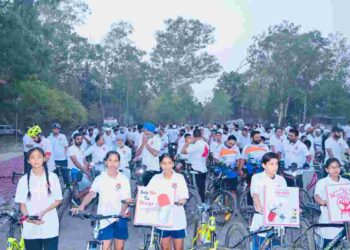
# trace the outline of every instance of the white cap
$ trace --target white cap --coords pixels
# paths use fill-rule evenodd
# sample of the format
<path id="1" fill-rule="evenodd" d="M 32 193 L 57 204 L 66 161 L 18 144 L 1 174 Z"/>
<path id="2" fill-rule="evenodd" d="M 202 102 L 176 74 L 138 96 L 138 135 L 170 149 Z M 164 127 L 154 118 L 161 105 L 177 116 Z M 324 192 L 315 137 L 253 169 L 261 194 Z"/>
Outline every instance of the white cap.
<path id="1" fill-rule="evenodd" d="M 312 125 L 310 124 L 306 124 L 304 127 L 304 131 L 306 131 L 311 128 L 312 128 Z"/>

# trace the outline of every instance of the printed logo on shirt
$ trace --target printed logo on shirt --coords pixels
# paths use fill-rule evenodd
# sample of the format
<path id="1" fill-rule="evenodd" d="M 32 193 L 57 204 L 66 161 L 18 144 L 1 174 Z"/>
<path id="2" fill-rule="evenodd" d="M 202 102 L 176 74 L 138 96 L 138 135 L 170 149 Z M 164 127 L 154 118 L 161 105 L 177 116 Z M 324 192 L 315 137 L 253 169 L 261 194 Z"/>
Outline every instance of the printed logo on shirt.
<path id="1" fill-rule="evenodd" d="M 117 192 L 118 191 L 121 189 L 121 183 L 117 183 L 115 188 Z"/>
<path id="2" fill-rule="evenodd" d="M 204 151 L 202 155 L 202 157 L 207 157 L 209 153 L 209 150 L 207 146 L 205 146 Z"/>
<path id="3" fill-rule="evenodd" d="M 173 183 L 172 186 L 173 189 L 176 189 L 177 188 L 177 184 L 175 183 Z"/>

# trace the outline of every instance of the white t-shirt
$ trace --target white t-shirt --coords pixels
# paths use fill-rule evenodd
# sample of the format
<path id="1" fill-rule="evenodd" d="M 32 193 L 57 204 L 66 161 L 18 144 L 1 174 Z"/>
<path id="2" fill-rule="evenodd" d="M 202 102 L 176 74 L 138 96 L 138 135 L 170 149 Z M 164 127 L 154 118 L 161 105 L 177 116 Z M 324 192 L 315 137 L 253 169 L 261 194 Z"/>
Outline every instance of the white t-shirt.
<path id="1" fill-rule="evenodd" d="M 169 138 L 169 143 L 175 143 L 178 137 L 178 130 L 174 129 L 168 129 L 167 133 Z"/>
<path id="2" fill-rule="evenodd" d="M 187 149 L 189 163 L 192 164 L 193 169 L 202 173 L 207 173 L 206 160 L 209 154 L 209 147 L 207 143 L 203 140 L 202 139 L 197 141 L 193 144 L 190 144 Z"/>
<path id="3" fill-rule="evenodd" d="M 253 175 L 251 182 L 251 195 L 253 198 L 253 194 L 257 194 L 259 197 L 260 202 L 263 207 L 264 205 L 264 189 L 270 190 L 277 187 L 283 188 L 288 186 L 287 185 L 285 179 L 281 176 L 277 175 L 276 174 L 274 179 L 272 179 L 268 176 L 266 175 L 265 170 L 264 172 L 256 174 Z M 253 217 L 252 223 L 250 227 L 250 231 L 255 231 L 259 230 L 262 225 L 263 227 L 263 215 L 261 214 L 255 213 Z M 264 234 L 259 234 L 259 236 L 263 237 L 267 234 L 266 233 Z"/>
<path id="4" fill-rule="evenodd" d="M 47 162 L 47 166 L 49 171 L 53 171 L 57 168 L 56 167 L 54 159 L 52 146 L 49 140 L 44 137 L 43 136 L 40 143 L 35 143 L 34 141 L 34 147 L 38 147 L 42 148 L 45 153 L 46 156 L 49 156 L 49 160 Z"/>
<path id="5" fill-rule="evenodd" d="M 120 155 L 121 159 L 120 160 L 120 167 L 118 167 L 122 170 L 124 170 L 129 166 L 129 162 L 131 161 L 132 156 L 132 152 L 130 148 L 128 146 L 124 145 L 123 148 L 120 148 L 118 145 L 116 150 Z"/>
<path id="6" fill-rule="evenodd" d="M 328 174 L 328 176 L 319 180 L 316 185 L 314 193 L 315 195 L 319 195 L 321 199 L 326 201 L 327 199 L 326 192 L 326 188 L 328 185 L 345 184 L 349 184 L 350 182 L 350 181 L 344 178 L 340 177 L 339 182 L 336 182 L 331 179 Z M 331 227 L 327 228 L 326 227 L 324 228 L 319 228 L 318 227 L 317 232 L 322 238 L 327 239 L 333 239 L 339 234 L 342 229 L 342 228 Z M 331 223 L 329 220 L 328 207 L 326 206 L 320 206 L 321 212 L 321 214 L 319 218 L 319 223 Z"/>
<path id="7" fill-rule="evenodd" d="M 168 193 L 174 192 L 174 197 L 175 197 L 174 201 L 177 202 L 181 199 L 188 199 L 189 197 L 187 185 L 183 175 L 173 172 L 171 179 L 164 179 L 163 173 L 155 175 L 149 182 L 148 187 L 150 187 L 160 191 L 169 190 Z M 186 216 L 185 211 L 183 206 L 178 206 L 174 205 L 174 223 L 172 227 L 158 227 L 159 229 L 164 230 L 181 230 L 187 228 Z"/>
<path id="8" fill-rule="evenodd" d="M 307 159 L 305 158 L 310 155 L 309 151 L 304 143 L 303 143 L 299 140 L 297 140 L 297 142 L 293 144 L 288 141 L 286 141 L 283 145 L 282 151 L 284 156 L 285 164 L 285 168 L 289 168 L 290 167 L 292 163 L 297 163 L 298 168 L 302 168 L 304 164 L 305 164 Z"/>
<path id="9" fill-rule="evenodd" d="M 239 149 L 237 145 L 235 145 L 231 148 L 229 148 L 225 145 L 223 144 L 221 147 L 219 155 L 220 155 L 219 159 L 225 163 L 226 165 L 230 166 L 233 164 L 235 164 L 238 159 L 241 159 L 241 154 Z"/>
<path id="10" fill-rule="evenodd" d="M 253 144 L 249 144 L 244 147 L 242 151 L 242 159 L 246 160 L 247 161 L 259 162 L 261 161 L 264 154 L 270 151 L 267 145 L 265 144 L 259 144 L 257 145 Z"/>
<path id="11" fill-rule="evenodd" d="M 343 155 L 345 150 L 349 148 L 349 147 L 345 141 L 341 138 L 340 138 L 337 140 L 335 140 L 332 136 L 325 141 L 325 147 L 326 153 L 325 162 L 329 157 L 327 150 L 327 149 L 331 149 L 334 156 L 336 158 L 340 161 L 344 160 L 343 159 Z"/>
<path id="12" fill-rule="evenodd" d="M 92 155 L 92 162 L 95 163 L 104 162 L 104 159 L 106 155 L 109 151 L 109 149 L 106 145 L 98 146 L 97 144 L 93 144 L 95 145 L 89 147 L 84 153 L 84 157 L 86 157 L 90 155 Z"/>
<path id="13" fill-rule="evenodd" d="M 322 135 L 318 136 L 314 136 L 314 142 L 316 151 L 321 152 L 322 152 Z"/>
<path id="14" fill-rule="evenodd" d="M 92 136 L 88 135 L 90 134 L 86 135 L 86 138 L 90 141 L 90 145 L 94 145 L 95 144 L 95 140 L 96 136 L 93 132 Z"/>
<path id="15" fill-rule="evenodd" d="M 285 136 L 281 136 L 279 139 L 276 135 L 272 135 L 270 139 L 270 143 L 271 149 L 273 145 L 274 147 L 275 153 L 279 153 L 278 152 L 282 153 L 283 147 L 283 143 L 287 140 L 283 137 Z"/>
<path id="16" fill-rule="evenodd" d="M 154 156 L 145 146 L 142 151 L 141 157 L 143 166 L 144 165 L 147 166 L 147 171 L 160 171 L 159 158 L 159 154 L 156 156 Z M 150 147 L 159 152 L 160 152 L 161 148 L 161 140 L 160 140 L 159 136 L 154 135 L 154 136 L 148 139 L 147 142 Z"/>
<path id="17" fill-rule="evenodd" d="M 24 152 L 27 152 L 33 147 L 29 148 L 25 146 L 28 144 L 34 145 L 35 144 L 31 137 L 29 136 L 27 135 L 29 134 L 25 134 L 23 137 L 23 142 Z"/>
<path id="18" fill-rule="evenodd" d="M 83 166 L 84 166 L 84 157 L 85 153 L 83 149 L 80 146 L 80 148 L 75 145 L 73 145 L 69 147 L 67 151 L 68 164 L 68 168 L 71 169 L 75 168 L 79 170 L 80 170 L 79 168 L 75 166 L 75 165 L 71 159 L 70 157 L 72 156 L 76 156 L 78 162 Z"/>
<path id="19" fill-rule="evenodd" d="M 218 160 L 219 160 L 220 156 L 220 154 L 221 148 L 225 145 L 222 143 L 218 143 L 217 141 L 213 141 L 210 145 L 210 151 L 213 155 L 214 158 Z"/>
<path id="20" fill-rule="evenodd" d="M 113 149 L 113 145 L 115 142 L 115 136 L 112 132 L 110 135 L 107 135 L 106 132 L 103 136 L 104 140 L 106 146 L 111 149 L 112 147 Z"/>
<path id="21" fill-rule="evenodd" d="M 68 146 L 68 142 L 66 137 L 65 135 L 60 133 L 56 136 L 52 134 L 47 138 L 50 140 L 53 150 L 53 157 L 55 161 L 60 161 L 67 160 L 67 158 L 65 148 L 66 147 Z"/>
<path id="22" fill-rule="evenodd" d="M 49 172 L 49 180 L 51 192 L 50 196 L 48 193 L 46 177 L 45 173 L 40 176 L 35 176 L 31 170 L 30 178 L 29 187 L 31 194 L 31 199 L 27 199 L 28 188 L 27 179 L 27 175 L 24 175 L 19 181 L 15 197 L 15 203 L 25 203 L 28 213 L 28 215 L 33 216 L 46 209 L 50 206 L 57 200 L 62 200 L 62 193 L 60 183 L 58 178 L 56 174 Z M 23 226 L 22 235 L 24 239 L 45 239 L 50 238 L 57 237 L 59 233 L 59 222 L 57 213 L 56 208 L 44 214 L 43 219 L 44 223 L 41 225 L 37 225 L 24 221 Z"/>
<path id="23" fill-rule="evenodd" d="M 168 146 L 164 146 L 167 144 L 169 144 L 169 140 L 167 135 L 165 134 L 163 134 L 163 136 L 158 135 L 161 141 L 161 145 L 160 156 L 164 154 L 164 153 L 168 153 Z"/>
<path id="24" fill-rule="evenodd" d="M 246 136 L 240 135 L 240 143 L 239 147 L 243 149 L 243 148 L 251 143 L 251 139 L 249 135 Z"/>
<path id="25" fill-rule="evenodd" d="M 350 139 L 350 125 L 347 125 L 343 127 L 345 133 L 347 138 Z"/>
<path id="26" fill-rule="evenodd" d="M 141 133 L 137 131 L 134 133 L 133 139 L 135 148 L 136 147 L 137 148 L 141 145 L 143 136 L 143 133 Z"/>
<path id="27" fill-rule="evenodd" d="M 129 179 L 122 173 L 119 172 L 116 178 L 110 177 L 106 172 L 102 172 L 99 176 L 98 175 L 92 184 L 90 191 L 92 191 L 99 194 L 99 199 L 98 203 L 97 214 L 104 215 L 119 215 L 121 211 L 122 205 L 121 201 L 125 199 L 131 198 L 131 195 Z M 100 228 L 101 230 L 117 220 L 115 219 L 110 219 L 106 220 L 101 220 Z"/>

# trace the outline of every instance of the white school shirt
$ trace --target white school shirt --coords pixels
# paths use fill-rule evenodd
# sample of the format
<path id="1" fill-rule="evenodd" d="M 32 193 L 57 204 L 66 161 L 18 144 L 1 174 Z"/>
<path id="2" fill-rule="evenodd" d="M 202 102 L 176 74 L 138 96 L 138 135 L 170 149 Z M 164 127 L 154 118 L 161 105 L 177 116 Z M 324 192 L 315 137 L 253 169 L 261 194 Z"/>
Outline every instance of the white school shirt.
<path id="1" fill-rule="evenodd" d="M 304 164 L 305 164 L 307 159 L 306 159 L 310 154 L 309 150 L 307 149 L 306 145 L 299 140 L 297 140 L 297 142 L 293 144 L 288 141 L 287 141 L 283 144 L 282 151 L 284 156 L 285 164 L 285 168 L 289 168 L 290 167 L 292 163 L 297 163 L 298 168 L 302 168 Z"/>
<path id="2" fill-rule="evenodd" d="M 117 147 L 116 151 L 118 152 L 121 158 L 120 161 L 120 165 L 119 169 L 122 170 L 126 170 L 126 167 L 128 167 L 132 157 L 132 152 L 130 148 L 128 146 L 124 145 L 122 148 L 118 146 Z"/>
<path id="3" fill-rule="evenodd" d="M 58 178 L 56 174 L 49 172 L 49 179 L 51 194 L 48 194 L 46 177 L 45 173 L 40 176 L 36 176 L 31 170 L 30 176 L 30 180 L 29 185 L 31 194 L 31 198 L 27 199 L 28 188 L 27 179 L 27 174 L 21 177 L 18 184 L 16 193 L 15 198 L 15 203 L 25 203 L 28 213 L 28 215 L 33 216 L 46 209 L 51 205 L 57 200 L 62 200 L 62 193 L 60 183 Z M 23 225 L 22 236 L 25 239 L 45 239 L 50 238 L 57 237 L 59 233 L 59 222 L 57 212 L 55 208 L 45 214 L 42 220 L 45 222 L 41 225 L 37 225 L 24 221 Z"/>
<path id="4" fill-rule="evenodd" d="M 325 141 L 325 147 L 326 155 L 325 160 L 326 162 L 329 157 L 327 150 L 327 149 L 331 149 L 334 156 L 336 158 L 340 161 L 344 160 L 343 159 L 343 155 L 345 150 L 349 148 L 349 147 L 345 141 L 344 139 L 340 138 L 337 140 L 335 140 L 332 136 Z"/>
<path id="5" fill-rule="evenodd" d="M 42 137 L 41 140 L 41 142 L 39 143 L 34 142 L 34 147 L 40 147 L 45 153 L 45 155 L 50 155 L 49 161 L 47 161 L 47 166 L 49 171 L 53 171 L 57 168 L 56 167 L 54 159 L 52 146 L 50 141 L 44 137 Z"/>
<path id="6" fill-rule="evenodd" d="M 85 152 L 80 145 L 80 148 L 73 144 L 73 145 L 69 147 L 67 151 L 68 165 L 68 169 L 72 169 L 74 168 L 80 170 L 79 168 L 75 166 L 75 165 L 71 159 L 70 157 L 72 156 L 76 156 L 78 162 L 83 166 L 84 166 L 84 158 Z"/>
<path id="7" fill-rule="evenodd" d="M 105 144 L 108 148 L 113 148 L 113 143 L 114 145 L 115 141 L 116 135 L 115 137 L 114 133 L 112 133 L 109 135 L 106 134 L 106 132 L 103 136 Z"/>
<path id="8" fill-rule="evenodd" d="M 207 173 L 206 160 L 209 154 L 209 147 L 207 143 L 202 139 L 197 141 L 193 144 L 190 144 L 187 149 L 189 163 L 192 164 L 193 169 L 202 173 Z"/>
<path id="9" fill-rule="evenodd" d="M 116 178 L 110 177 L 106 172 L 102 172 L 99 176 L 98 175 L 92 184 L 90 191 L 92 191 L 99 194 L 99 199 L 98 203 L 97 214 L 104 215 L 119 215 L 121 211 L 122 205 L 121 201 L 125 199 L 131 198 L 131 195 L 129 179 L 122 173 L 119 172 Z M 100 228 L 101 230 L 117 220 L 115 219 L 110 219 L 106 220 L 101 220 Z"/>
<path id="10" fill-rule="evenodd" d="M 251 186 L 250 191 L 251 191 L 251 195 L 253 198 L 253 194 L 258 194 L 261 205 L 264 207 L 264 191 L 265 187 L 269 190 L 278 187 L 282 188 L 287 187 L 287 186 L 285 179 L 281 176 L 277 175 L 276 174 L 274 179 L 272 179 L 268 176 L 266 175 L 265 170 L 264 172 L 256 174 L 253 175 L 251 182 Z M 259 213 L 255 213 L 253 217 L 252 223 L 250 227 L 250 231 L 253 232 L 259 230 L 262 225 L 263 227 L 263 215 Z M 262 234 L 259 234 L 259 236 L 264 237 L 266 236 L 266 233 Z"/>
<path id="11" fill-rule="evenodd" d="M 159 158 L 159 154 L 156 156 L 155 156 L 144 146 L 141 154 L 142 164 L 146 166 L 147 166 L 147 171 L 160 171 Z M 147 142 L 150 147 L 159 152 L 160 152 L 161 148 L 161 141 L 159 137 L 159 136 L 154 135 L 153 137 L 147 139 Z"/>
<path id="12" fill-rule="evenodd" d="M 60 161 L 67 160 L 66 152 L 65 151 L 65 147 L 69 146 L 68 145 L 68 142 L 66 137 L 65 135 L 60 133 L 56 136 L 52 134 L 48 137 L 51 143 L 53 151 L 53 157 L 55 161 Z"/>
<path id="13" fill-rule="evenodd" d="M 327 177 L 320 179 L 317 183 L 315 188 L 314 195 L 319 195 L 322 200 L 326 201 L 327 199 L 326 192 L 326 188 L 328 185 L 343 184 L 349 184 L 350 182 L 350 181 L 346 179 L 339 176 L 339 182 L 336 182 L 331 179 L 328 174 L 328 176 Z M 316 232 L 323 238 L 326 239 L 334 239 L 340 232 L 343 228 L 330 227 L 328 228 L 324 227 L 326 228 L 318 228 Z M 331 223 L 329 220 L 328 207 L 326 206 L 320 206 L 321 212 L 321 214 L 319 218 L 319 223 Z"/>
<path id="14" fill-rule="evenodd" d="M 147 187 L 153 188 L 157 191 L 161 191 L 168 190 L 169 193 L 174 192 L 174 202 L 178 202 L 181 199 L 188 199 L 189 197 L 187 185 L 183 175 L 177 173 L 173 171 L 173 174 L 170 179 L 165 179 L 163 173 L 155 175 L 150 181 Z M 156 227 L 162 230 L 181 230 L 187 228 L 187 224 L 185 211 L 183 206 L 174 205 L 174 218 L 173 223 L 174 223 L 172 227 Z"/>

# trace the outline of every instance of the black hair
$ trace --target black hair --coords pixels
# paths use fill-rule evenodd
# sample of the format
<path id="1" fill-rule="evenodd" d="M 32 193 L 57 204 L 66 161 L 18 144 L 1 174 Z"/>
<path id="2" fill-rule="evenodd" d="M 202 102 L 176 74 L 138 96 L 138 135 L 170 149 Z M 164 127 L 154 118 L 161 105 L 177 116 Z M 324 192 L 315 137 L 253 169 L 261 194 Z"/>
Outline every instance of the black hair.
<path id="1" fill-rule="evenodd" d="M 324 168 L 327 169 L 331 164 L 335 162 L 338 163 L 339 166 L 341 166 L 341 165 L 340 161 L 336 158 L 329 158 L 325 163 Z"/>
<path id="2" fill-rule="evenodd" d="M 222 134 L 220 131 L 216 131 L 216 135 L 220 134 L 221 136 Z"/>
<path id="3" fill-rule="evenodd" d="M 293 133 L 294 135 L 298 137 L 299 135 L 299 131 L 297 129 L 293 128 L 292 127 L 289 131 L 289 133 Z"/>
<path id="4" fill-rule="evenodd" d="M 236 137 L 234 135 L 230 135 L 229 137 L 228 135 L 227 141 L 228 141 L 232 140 L 237 141 Z"/>
<path id="5" fill-rule="evenodd" d="M 307 140 L 303 143 L 307 146 L 308 150 L 311 146 L 311 144 L 310 140 Z"/>
<path id="6" fill-rule="evenodd" d="M 261 132 L 255 130 L 251 131 L 250 136 L 252 138 L 257 134 L 261 134 L 259 133 Z"/>
<path id="7" fill-rule="evenodd" d="M 83 136 L 79 131 L 78 133 L 74 133 L 73 137 L 74 141 L 78 136 Z"/>
<path id="8" fill-rule="evenodd" d="M 112 151 L 114 150 L 110 151 L 106 154 L 106 155 L 104 159 L 104 161 L 107 161 L 110 156 L 113 155 L 117 155 L 118 157 L 119 162 L 121 158 L 120 159 L 120 154 L 116 151 Z"/>
<path id="9" fill-rule="evenodd" d="M 264 154 L 262 158 L 262 163 L 265 164 L 269 162 L 269 161 L 273 159 L 277 159 L 277 160 L 279 159 L 277 154 L 273 152 L 269 152 L 265 154 Z"/>
<path id="10" fill-rule="evenodd" d="M 187 132 L 184 136 L 184 138 L 186 138 L 192 135 L 188 133 Z"/>
<path id="11" fill-rule="evenodd" d="M 96 143 L 100 140 L 103 135 L 104 134 L 100 133 L 96 135 L 95 140 Z"/>
<path id="12" fill-rule="evenodd" d="M 168 153 L 164 153 L 164 154 L 160 156 L 159 161 L 160 163 L 166 158 L 172 159 L 171 160 L 174 164 L 175 161 L 173 157 L 169 154 Z"/>
<path id="13" fill-rule="evenodd" d="M 49 174 L 47 164 L 45 160 L 44 159 L 43 166 L 44 168 L 47 185 L 47 189 L 49 196 L 51 193 L 51 191 L 49 179 Z M 32 167 L 29 162 L 30 167 L 31 168 L 27 170 L 27 185 L 28 189 L 27 198 L 29 201 L 31 198 L 30 183 L 30 179 L 31 169 Z M 34 147 L 28 151 L 28 160 L 33 152 L 37 151 L 44 157 L 45 157 L 45 153 L 42 148 L 38 147 Z"/>
<path id="14" fill-rule="evenodd" d="M 196 138 L 198 138 L 202 136 L 201 132 L 197 127 L 193 132 L 193 136 Z"/>

